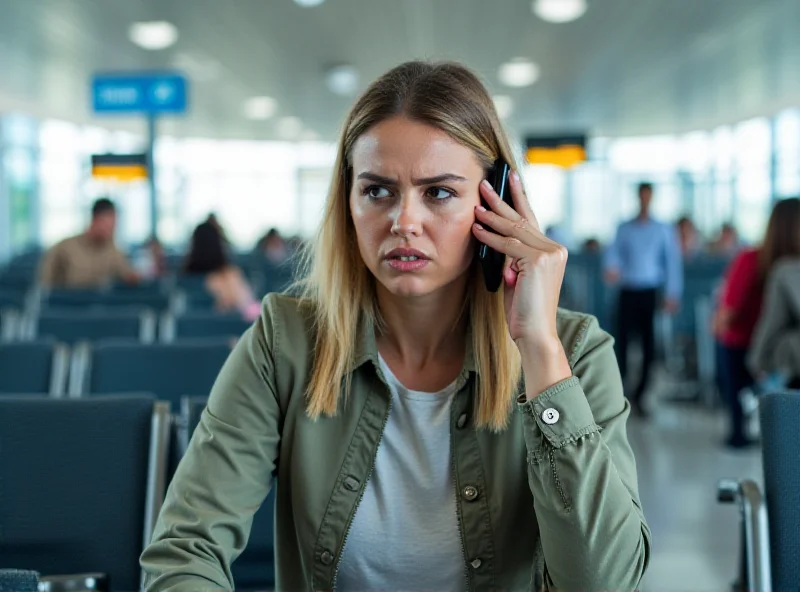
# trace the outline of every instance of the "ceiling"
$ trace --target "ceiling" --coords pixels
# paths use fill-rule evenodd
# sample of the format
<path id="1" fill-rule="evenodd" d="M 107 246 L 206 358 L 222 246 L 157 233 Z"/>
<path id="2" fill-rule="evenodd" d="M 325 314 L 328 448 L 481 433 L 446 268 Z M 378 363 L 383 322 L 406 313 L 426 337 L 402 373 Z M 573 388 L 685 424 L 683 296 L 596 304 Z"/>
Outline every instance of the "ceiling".
<path id="1" fill-rule="evenodd" d="M 330 63 L 349 62 L 359 67 L 365 84 L 394 65 L 411 58 L 456 59 L 475 69 L 493 92 L 512 95 L 516 105 L 508 125 L 518 133 L 584 129 L 601 136 L 689 131 L 737 121 L 800 103 L 800 34 L 800 0 L 590 0 L 590 9 L 580 21 L 560 25 L 545 23 L 532 15 L 529 0 L 328 0 L 317 8 L 301 8 L 289 0 L 0 0 L 0 110 L 18 110 L 37 115 L 132 129 L 144 129 L 139 120 L 93 119 L 89 109 L 89 80 L 95 71 L 186 68 L 192 80 L 192 108 L 188 117 L 164 120 L 162 130 L 179 136 L 275 139 L 275 121 L 251 122 L 242 116 L 242 101 L 253 95 L 271 95 L 279 101 L 279 116 L 293 115 L 328 141 L 334 138 L 351 100 L 332 95 L 325 87 L 322 72 Z M 142 20 L 169 20 L 181 31 L 178 43 L 166 51 L 150 52 L 137 48 L 126 38 L 129 23 Z M 541 66 L 542 76 L 535 86 L 524 89 L 503 89 L 497 78 L 498 65 L 516 56 L 530 57 Z"/>

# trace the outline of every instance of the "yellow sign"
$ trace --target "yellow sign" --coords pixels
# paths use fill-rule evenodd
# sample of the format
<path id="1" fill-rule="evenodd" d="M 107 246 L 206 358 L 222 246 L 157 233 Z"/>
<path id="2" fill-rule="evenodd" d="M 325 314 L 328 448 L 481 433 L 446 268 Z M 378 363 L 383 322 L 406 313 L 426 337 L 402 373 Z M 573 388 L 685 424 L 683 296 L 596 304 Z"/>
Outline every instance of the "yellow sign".
<path id="1" fill-rule="evenodd" d="M 147 179 L 149 175 L 148 158 L 147 154 L 105 154 L 101 155 L 92 155 L 91 162 L 92 176 L 101 179 L 109 179 L 124 182 L 128 182 Z"/>
<path id="2" fill-rule="evenodd" d="M 123 182 L 128 182 L 137 180 L 148 179 L 148 174 L 147 167 L 142 165 L 135 164 L 131 165 L 121 165 L 105 165 L 93 166 L 92 171 L 92 176 L 96 178 L 107 179 L 111 179 Z"/>
<path id="3" fill-rule="evenodd" d="M 532 147 L 527 149 L 526 154 L 526 159 L 529 164 L 546 164 L 569 168 L 585 161 L 587 156 L 585 148 L 577 145 L 564 145 L 556 147 Z"/>

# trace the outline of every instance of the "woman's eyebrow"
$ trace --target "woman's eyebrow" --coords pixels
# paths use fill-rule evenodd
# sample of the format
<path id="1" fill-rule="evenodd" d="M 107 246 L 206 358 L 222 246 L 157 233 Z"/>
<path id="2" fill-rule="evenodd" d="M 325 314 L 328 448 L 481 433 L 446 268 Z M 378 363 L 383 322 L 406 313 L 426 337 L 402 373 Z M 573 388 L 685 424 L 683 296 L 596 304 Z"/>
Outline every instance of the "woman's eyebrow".
<path id="1" fill-rule="evenodd" d="M 428 185 L 445 182 L 464 182 L 469 180 L 464 177 L 450 173 L 445 173 L 432 177 L 416 179 L 412 179 L 412 183 L 416 186 Z M 357 179 L 364 179 L 388 185 L 396 185 L 399 181 L 369 172 L 363 172 L 358 175 Z"/>

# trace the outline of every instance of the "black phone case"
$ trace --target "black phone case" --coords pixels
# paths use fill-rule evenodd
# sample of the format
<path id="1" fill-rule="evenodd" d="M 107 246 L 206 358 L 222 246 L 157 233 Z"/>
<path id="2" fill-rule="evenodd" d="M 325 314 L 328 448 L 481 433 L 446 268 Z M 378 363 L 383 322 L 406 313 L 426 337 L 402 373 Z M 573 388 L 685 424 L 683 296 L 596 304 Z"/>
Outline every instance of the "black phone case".
<path id="1" fill-rule="evenodd" d="M 482 267 L 486 288 L 492 292 L 496 292 L 502 284 L 505 255 L 496 251 L 485 244 L 479 244 L 478 257 Z M 494 190 L 504 202 L 513 208 L 513 202 L 509 185 L 510 166 L 503 159 L 498 159 L 490 171 L 487 179 L 491 184 Z M 488 204 L 481 198 L 483 206 L 489 209 Z"/>

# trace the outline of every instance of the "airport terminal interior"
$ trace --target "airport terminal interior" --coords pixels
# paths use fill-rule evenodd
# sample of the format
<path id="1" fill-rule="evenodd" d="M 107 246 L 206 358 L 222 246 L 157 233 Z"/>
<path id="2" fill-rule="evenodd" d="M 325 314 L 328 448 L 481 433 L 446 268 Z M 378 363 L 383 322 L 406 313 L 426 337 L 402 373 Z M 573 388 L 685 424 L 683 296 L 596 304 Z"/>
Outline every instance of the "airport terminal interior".
<path id="1" fill-rule="evenodd" d="M 0 0 L 0 590 L 151 590 L 314 590 L 442 590 L 442 566 L 432 560 L 456 549 L 448 590 L 517 590 L 508 548 L 534 536 L 538 554 L 523 567 L 529 590 L 640 590 L 644 592 L 782 591 L 800 589 L 800 231 L 800 0 Z M 389 355 L 381 322 L 371 388 L 393 398 L 435 396 L 445 402 L 443 432 L 418 415 L 420 434 L 401 429 L 413 407 L 392 406 L 370 451 L 365 433 L 330 426 L 357 424 L 346 412 L 310 421 L 301 401 L 282 407 L 289 390 L 312 401 L 304 350 L 271 351 L 284 336 L 278 293 L 299 294 L 306 273 L 329 282 L 313 294 L 335 294 L 360 323 L 375 310 L 341 295 L 376 293 L 376 301 L 418 310 L 467 284 L 442 266 L 458 219 L 449 182 L 478 201 L 480 180 L 438 180 L 421 192 L 405 184 L 401 161 L 430 177 L 447 171 L 416 153 L 419 128 L 455 153 L 467 147 L 483 159 L 514 159 L 521 183 L 502 190 L 526 195 L 534 218 L 509 209 L 503 228 L 523 229 L 541 252 L 568 254 L 561 284 L 548 284 L 560 307 L 593 316 L 615 342 L 598 371 L 568 359 L 581 384 L 545 391 L 545 405 L 524 394 L 506 435 L 525 453 L 538 526 L 523 524 L 503 541 L 504 525 L 518 500 L 501 497 L 508 478 L 489 440 L 480 440 L 487 484 L 463 483 L 460 430 L 478 431 L 470 411 L 458 417 L 456 388 L 409 387 Z M 372 83 L 411 60 L 460 63 L 458 83 L 432 69 L 392 101 Z M 423 485 L 392 471 L 392 451 L 405 441 L 413 461 L 430 462 L 413 442 L 444 442 L 444 468 Z M 466 274 L 488 275 L 471 209 L 464 236 Z M 271 384 L 272 418 L 246 389 L 247 371 Z M 238 503 L 255 513 L 249 540 L 227 522 L 238 490 Z M 454 530 L 413 521 L 442 497 Z M 544 268 L 521 269 L 522 254 L 505 262 L 520 294 Z M 604 425 L 592 397 L 615 397 L 624 427 Z M 372 268 L 363 253 L 372 239 L 401 247 Z M 410 562 L 419 575 L 392 579 L 375 557 Z M 494 542 L 474 543 L 469 520 L 481 507 Z M 636 516 L 637 557 L 619 558 L 629 521 Z M 344 386 L 344 357 L 320 337 L 312 351 L 326 351 Z M 368 459 L 365 478 L 347 470 L 352 456 Z M 353 402 L 362 400 L 365 379 L 353 368 Z M 507 133 L 509 154 L 479 133 Z M 593 427 L 569 436 L 579 409 Z M 634 481 L 627 481 L 626 436 L 635 457 Z M 544 449 L 555 481 L 533 465 Z M 577 502 L 565 514 L 548 503 L 560 496 Z M 234 443 L 254 425 L 275 431 Z M 354 179 L 365 157 L 378 169 Z M 350 112 L 372 123 L 363 130 L 347 119 Z M 437 243 L 439 262 L 417 250 Z M 569 539 L 575 563 L 556 548 Z M 300 367 L 303 377 L 272 379 Z M 366 175 L 376 184 L 351 193 Z M 360 276 L 349 262 L 359 248 Z M 377 116 L 381 99 L 395 112 Z M 573 348 L 561 333 L 565 362 Z M 533 384 L 523 348 L 525 384 Z M 625 561 L 638 575 L 620 576 Z M 418 292 L 435 284 L 441 295 Z M 304 341 L 291 333 L 286 348 Z M 489 179 L 503 177 L 496 162 Z"/>

